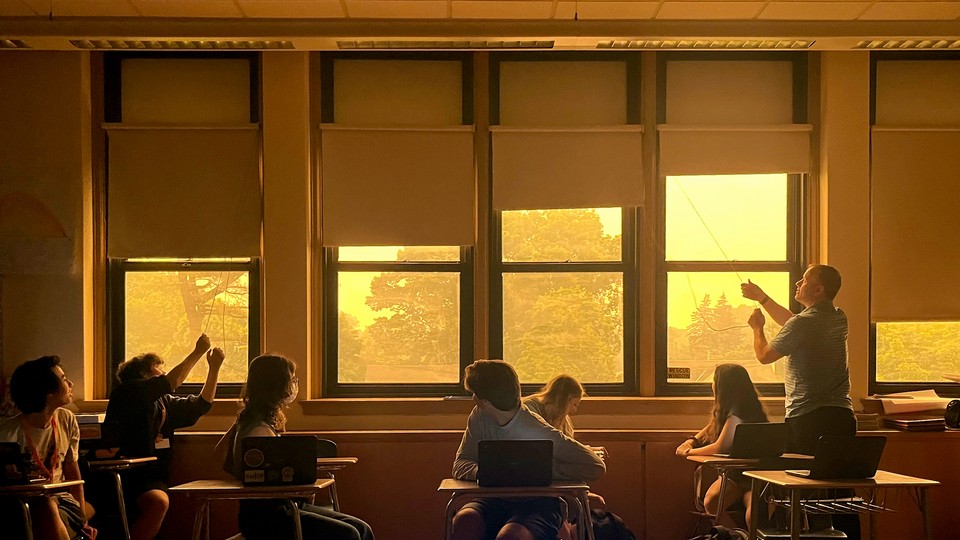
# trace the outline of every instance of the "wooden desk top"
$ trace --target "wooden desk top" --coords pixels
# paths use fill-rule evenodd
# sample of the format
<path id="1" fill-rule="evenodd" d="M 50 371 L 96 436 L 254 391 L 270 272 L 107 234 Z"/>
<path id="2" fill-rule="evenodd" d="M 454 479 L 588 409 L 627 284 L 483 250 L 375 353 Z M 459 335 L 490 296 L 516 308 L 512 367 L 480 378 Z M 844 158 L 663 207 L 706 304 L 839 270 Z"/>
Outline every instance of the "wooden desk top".
<path id="1" fill-rule="evenodd" d="M 312 493 L 327 488 L 335 482 L 332 478 L 319 479 L 312 484 L 267 486 L 245 486 L 236 480 L 217 480 L 213 479 L 197 480 L 168 488 L 173 492 L 185 493 L 189 495 L 214 496 L 225 498 L 288 498 Z"/>
<path id="2" fill-rule="evenodd" d="M 940 485 L 937 481 L 913 477 L 885 471 L 879 470 L 873 478 L 863 479 L 839 479 L 835 480 L 821 479 L 811 479 L 790 475 L 783 471 L 746 471 L 743 475 L 754 478 L 779 486 L 790 488 L 808 488 L 813 489 L 855 487 L 928 487 Z"/>
<path id="3" fill-rule="evenodd" d="M 758 465 L 762 460 L 758 458 L 733 458 L 714 455 L 687 455 L 686 459 L 693 462 L 715 466 L 740 467 Z M 807 460 L 812 460 L 813 456 L 804 454 L 786 453 L 780 456 L 774 457 L 769 459 L 784 459 Z"/>
<path id="4" fill-rule="evenodd" d="M 46 483 L 21 484 L 0 486 L 0 496 L 12 495 L 17 496 L 39 496 L 57 493 L 64 492 L 75 486 L 84 484 L 84 480 L 70 480 L 61 482 Z"/>
<path id="5" fill-rule="evenodd" d="M 357 457 L 329 457 L 325 458 L 317 458 L 317 471 L 336 471 L 345 468 L 346 466 L 355 464 L 359 461 Z"/>
<path id="6" fill-rule="evenodd" d="M 546 493 L 560 491 L 565 491 L 588 490 L 589 486 L 583 482 L 571 481 L 555 481 L 549 486 L 500 487 L 484 487 L 480 486 L 474 481 L 461 480 L 450 478 L 444 478 L 437 489 L 441 492 L 479 492 L 488 493 L 494 495 L 509 495 L 518 493 L 522 494 L 541 493 Z"/>
<path id="7" fill-rule="evenodd" d="M 88 461 L 89 465 L 91 469 L 98 469 L 105 470 L 129 468 L 146 463 L 158 461 L 156 456 L 149 456 L 151 457 L 128 458 L 93 460 Z"/>

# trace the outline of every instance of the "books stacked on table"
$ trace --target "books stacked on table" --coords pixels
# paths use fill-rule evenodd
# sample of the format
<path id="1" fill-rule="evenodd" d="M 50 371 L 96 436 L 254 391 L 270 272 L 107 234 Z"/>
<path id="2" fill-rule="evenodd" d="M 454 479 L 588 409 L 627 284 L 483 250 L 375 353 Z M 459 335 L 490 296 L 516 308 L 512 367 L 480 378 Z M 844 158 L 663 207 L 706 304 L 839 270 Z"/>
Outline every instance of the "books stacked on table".
<path id="1" fill-rule="evenodd" d="M 889 415 L 885 416 L 883 422 L 885 427 L 895 429 L 909 431 L 941 431 L 945 430 L 945 422 L 942 414 L 929 413 L 925 414 L 903 414 Z"/>

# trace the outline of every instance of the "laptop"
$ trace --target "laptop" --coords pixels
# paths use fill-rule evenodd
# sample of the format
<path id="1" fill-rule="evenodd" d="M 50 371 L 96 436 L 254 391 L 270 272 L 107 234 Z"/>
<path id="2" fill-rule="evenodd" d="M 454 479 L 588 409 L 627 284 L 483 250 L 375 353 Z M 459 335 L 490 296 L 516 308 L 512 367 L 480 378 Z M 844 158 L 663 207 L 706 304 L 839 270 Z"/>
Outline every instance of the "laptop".
<path id="1" fill-rule="evenodd" d="M 786 449 L 787 435 L 785 423 L 741 423 L 736 428 L 730 453 L 719 453 L 714 455 L 720 457 L 754 459 L 777 457 L 784 453 Z"/>
<path id="2" fill-rule="evenodd" d="M 317 480 L 317 467 L 316 463 L 318 446 L 317 437 L 313 435 L 292 435 L 277 437 L 246 437 L 241 439 L 241 457 L 240 470 L 243 485 L 288 485 L 311 484 Z"/>
<path id="3" fill-rule="evenodd" d="M 33 464 L 28 455 L 23 453 L 20 444 L 16 442 L 0 442 L 0 485 L 13 485 L 45 481 L 48 480 L 33 473 Z"/>
<path id="4" fill-rule="evenodd" d="M 824 436 L 819 439 L 813 461 L 809 470 L 786 470 L 786 474 L 813 479 L 861 479 L 872 478 L 876 473 L 886 440 L 885 436 Z"/>
<path id="5" fill-rule="evenodd" d="M 477 481 L 479 486 L 490 487 L 545 486 L 552 484 L 553 466 L 553 440 L 483 440 L 479 442 L 478 469 Z"/>

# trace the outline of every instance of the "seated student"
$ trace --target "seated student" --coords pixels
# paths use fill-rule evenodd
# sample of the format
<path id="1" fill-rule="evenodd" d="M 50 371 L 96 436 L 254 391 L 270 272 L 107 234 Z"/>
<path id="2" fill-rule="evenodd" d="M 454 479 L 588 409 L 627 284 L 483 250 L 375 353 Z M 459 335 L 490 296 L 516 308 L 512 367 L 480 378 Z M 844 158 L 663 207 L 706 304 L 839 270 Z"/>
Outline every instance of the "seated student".
<path id="1" fill-rule="evenodd" d="M 712 455 L 718 453 L 728 453 L 731 449 L 736 428 L 741 423 L 767 422 L 767 418 L 755 388 L 746 369 L 739 364 L 721 364 L 716 366 L 713 381 L 714 402 L 709 423 L 695 435 L 685 440 L 676 450 L 676 455 Z M 707 490 L 704 500 L 704 508 L 711 514 L 723 516 L 730 504 L 741 499 L 746 509 L 746 522 L 750 523 L 750 479 L 745 477 L 737 471 L 732 471 L 728 476 L 725 485 L 721 487 L 721 479 L 717 479 Z M 723 499 L 725 508 L 721 509 L 717 508 L 721 488 L 725 490 Z"/>
<path id="2" fill-rule="evenodd" d="M 295 400 L 298 393 L 298 380 L 295 374 L 295 363 L 281 355 L 260 355 L 250 363 L 247 381 L 243 393 L 243 408 L 234 424 L 217 445 L 217 451 L 224 455 L 224 469 L 240 479 L 241 446 L 239 441 L 244 437 L 277 436 L 284 430 L 285 418 L 283 409 Z M 369 525 L 358 518 L 329 509 L 298 501 L 300 522 L 304 540 L 374 540 L 374 535 Z M 239 528 L 246 540 L 292 538 L 294 529 L 288 505 L 282 500 L 240 500 Z"/>
<path id="3" fill-rule="evenodd" d="M 548 439 L 553 441 L 553 478 L 560 480 L 593 481 L 605 474 L 605 464 L 592 450 L 564 434 L 520 404 L 520 385 L 516 371 L 508 363 L 498 360 L 477 360 L 465 369 L 464 387 L 473 394 L 474 407 L 468 418 L 467 426 L 453 466 L 453 477 L 464 480 L 476 480 L 478 468 L 479 440 L 532 439 Z M 555 540 L 562 523 L 560 504 L 557 498 L 540 498 L 521 500 L 483 498 L 469 502 L 458 511 L 453 520 L 453 538 L 460 540 Z"/>
<path id="4" fill-rule="evenodd" d="M 225 358 L 223 351 L 218 348 L 210 349 L 210 339 L 203 333 L 198 339 L 193 351 L 167 374 L 162 370 L 163 360 L 154 353 L 143 354 L 121 364 L 117 373 L 118 384 L 110 394 L 104 426 L 119 449 L 118 455 L 124 457 L 158 457 L 156 462 L 127 471 L 123 479 L 125 496 L 135 503 L 139 515 L 135 518 L 130 531 L 132 540 L 148 540 L 157 535 L 169 505 L 167 487 L 172 438 L 175 429 L 190 426 L 210 410 L 215 396 L 219 371 Z M 208 365 L 208 373 L 200 395 L 176 396 L 170 394 L 181 385 L 205 352 Z"/>
<path id="5" fill-rule="evenodd" d="M 21 413 L 0 424 L 0 441 L 19 443 L 23 451 L 31 456 L 35 469 L 52 482 L 81 479 L 78 464 L 79 427 L 74 413 L 62 407 L 73 401 L 72 383 L 65 375 L 58 356 L 45 356 L 24 363 L 17 367 L 11 376 L 10 391 L 13 401 Z M 67 492 L 30 503 L 35 538 L 65 540 L 73 538 L 90 538 L 97 534 L 87 522 L 93 515 L 93 508 L 85 502 L 83 485 L 77 485 Z M 19 510 L 14 514 L 19 520 Z"/>

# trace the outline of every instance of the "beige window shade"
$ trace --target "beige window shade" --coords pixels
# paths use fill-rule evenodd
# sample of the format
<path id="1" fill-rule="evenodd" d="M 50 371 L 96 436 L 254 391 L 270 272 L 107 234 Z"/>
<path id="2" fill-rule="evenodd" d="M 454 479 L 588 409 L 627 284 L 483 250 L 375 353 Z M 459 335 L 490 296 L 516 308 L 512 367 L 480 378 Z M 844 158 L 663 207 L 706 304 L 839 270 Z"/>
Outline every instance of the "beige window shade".
<path id="1" fill-rule="evenodd" d="M 532 61 L 516 62 L 500 62 L 500 124 L 518 126 L 583 126 L 618 125 L 627 123 L 627 71 L 625 62 L 615 61 Z"/>
<path id="2" fill-rule="evenodd" d="M 457 61 L 393 60 L 359 60 L 335 59 L 334 64 L 334 121 L 338 124 L 378 127 L 389 126 L 434 126 L 457 125 L 462 123 L 462 63 Z"/>
<path id="3" fill-rule="evenodd" d="M 183 124 L 198 125 L 221 124 L 237 124 L 250 122 L 250 64 L 248 60 L 238 59 L 129 58 L 122 60 L 121 94 L 122 122 L 130 124 Z"/>
<path id="4" fill-rule="evenodd" d="M 112 257 L 167 257 L 190 258 L 215 257 L 250 257 L 259 255 L 261 212 L 259 161 L 260 149 L 259 133 L 256 127 L 203 129 L 199 128 L 129 128 L 108 126 L 109 150 L 108 205 L 108 254 Z"/>
<path id="5" fill-rule="evenodd" d="M 923 131 L 874 129 L 872 136 L 872 163 L 871 311 L 873 319 L 877 322 L 939 320 L 960 320 L 960 288 L 957 277 L 960 266 L 960 241 L 956 238 L 960 227 L 960 130 Z"/>
<path id="6" fill-rule="evenodd" d="M 322 131 L 322 203 L 323 245 L 329 246 L 423 245 L 428 246 L 473 245 L 475 237 L 475 174 L 472 127 L 464 127 L 415 130 L 360 128 L 354 129 L 324 124 Z"/>
<path id="7" fill-rule="evenodd" d="M 876 63 L 876 125 L 917 126 L 960 126 L 960 61 L 935 60 L 897 61 L 882 60 Z"/>
<path id="8" fill-rule="evenodd" d="M 643 202 L 642 128 L 638 126 L 585 129 L 548 130 L 531 128 L 509 128 L 501 126 L 491 128 L 493 135 L 493 202 L 495 210 L 546 209 L 641 206 Z"/>
<path id="9" fill-rule="evenodd" d="M 718 126 L 687 126 L 659 125 L 659 170 L 661 175 L 752 174 L 777 173 L 805 173 L 810 171 L 810 137 L 813 126 L 800 124 L 773 126 L 726 127 Z"/>
<path id="10" fill-rule="evenodd" d="M 666 72 L 666 124 L 695 124 L 732 125 L 755 124 L 788 124 L 793 122 L 793 64 L 788 61 L 667 61 Z"/>

